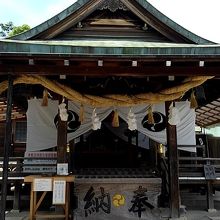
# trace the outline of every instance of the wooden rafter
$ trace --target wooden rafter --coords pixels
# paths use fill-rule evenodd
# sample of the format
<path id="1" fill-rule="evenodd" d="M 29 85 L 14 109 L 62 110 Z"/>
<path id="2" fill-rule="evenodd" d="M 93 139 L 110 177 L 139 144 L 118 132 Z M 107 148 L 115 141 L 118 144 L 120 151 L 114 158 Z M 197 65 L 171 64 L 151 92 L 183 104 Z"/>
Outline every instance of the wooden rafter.
<path id="1" fill-rule="evenodd" d="M 19 108 L 15 105 L 13 103 L 12 107 L 12 111 L 11 116 L 13 120 L 18 119 L 25 118 L 26 116 L 23 110 Z M 6 119 L 6 118 L 7 102 L 5 101 L 0 101 L 0 121 L 5 121 Z"/>
<path id="2" fill-rule="evenodd" d="M 196 110 L 196 124 L 203 127 L 207 127 L 212 125 L 220 123 L 220 98 L 218 98 L 210 103 L 197 109 Z"/>

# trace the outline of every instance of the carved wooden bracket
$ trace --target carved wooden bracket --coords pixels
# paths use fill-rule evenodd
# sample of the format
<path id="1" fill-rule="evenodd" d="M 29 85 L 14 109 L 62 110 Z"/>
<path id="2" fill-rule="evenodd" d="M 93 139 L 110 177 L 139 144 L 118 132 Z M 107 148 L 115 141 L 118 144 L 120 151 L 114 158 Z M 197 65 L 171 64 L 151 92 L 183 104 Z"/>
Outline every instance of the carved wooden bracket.
<path id="1" fill-rule="evenodd" d="M 111 11 L 112 12 L 114 12 L 120 9 L 121 10 L 126 11 L 130 10 L 119 0 L 105 0 L 98 9 L 101 10 L 107 9 Z"/>

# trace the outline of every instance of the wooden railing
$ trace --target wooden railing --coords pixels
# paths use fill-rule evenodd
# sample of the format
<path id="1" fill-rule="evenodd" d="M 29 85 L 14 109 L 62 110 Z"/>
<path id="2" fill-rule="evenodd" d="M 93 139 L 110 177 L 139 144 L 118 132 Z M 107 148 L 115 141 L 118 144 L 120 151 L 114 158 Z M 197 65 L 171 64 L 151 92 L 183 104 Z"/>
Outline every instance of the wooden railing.
<path id="1" fill-rule="evenodd" d="M 8 180 L 17 180 L 22 179 L 22 177 L 32 174 L 41 173 L 51 173 L 55 172 L 55 169 L 53 169 L 53 170 L 53 172 L 48 172 L 44 168 L 43 172 L 41 169 L 38 173 L 38 167 L 43 167 L 55 168 L 56 164 L 56 162 L 54 158 L 36 158 L 38 157 L 31 158 L 31 160 L 35 161 L 35 163 L 31 163 L 30 158 L 20 157 L 11 157 L 9 158 L 8 177 L 9 177 Z M 2 179 L 3 163 L 3 157 L 0 157 L 0 180 Z M 33 169 L 29 171 L 27 168 L 29 167 L 36 167 L 36 170 Z M 50 162 L 48 164 L 48 161 L 52 161 Z M 38 164 L 37 161 L 40 161 Z M 49 171 L 52 170 L 51 168 Z M 25 170 L 26 167 L 26 172 Z M 45 164 L 44 162 L 45 160 Z"/>
<path id="2" fill-rule="evenodd" d="M 179 157 L 179 176 L 180 184 L 202 184 L 207 186 L 207 193 L 208 207 L 213 209 L 213 203 L 212 192 L 214 185 L 220 185 L 220 158 L 200 157 L 197 156 L 193 157 Z M 23 172 L 24 161 L 30 159 L 30 158 L 20 157 L 10 157 L 9 163 L 8 176 L 9 184 L 10 182 L 17 183 L 23 183 L 24 176 L 30 175 L 36 173 L 28 173 Z M 165 178 L 164 185 L 167 192 L 169 192 L 167 158 L 161 158 L 161 165 L 165 173 Z M 204 166 L 208 165 L 214 167 L 216 178 L 212 179 L 207 179 L 204 172 Z M 2 176 L 1 174 L 3 167 L 3 159 L 4 158 L 0 157 L 0 185 L 1 183 Z M 32 166 L 31 162 L 26 164 L 25 166 Z M 42 160 L 42 158 L 32 158 L 38 160 L 38 159 Z M 35 162 L 34 166 L 39 166 Z M 54 166 L 54 163 L 51 163 L 51 166 Z M 45 166 L 49 166 L 48 162 Z M 46 157 L 45 160 L 49 160 Z M 44 164 L 40 164 L 41 166 Z M 50 159 L 53 160 L 55 159 Z"/>
<path id="3" fill-rule="evenodd" d="M 56 160 L 54 163 L 54 158 L 34 158 L 16 157 L 11 157 L 9 158 L 8 177 L 8 191 L 10 192 L 10 195 L 7 195 L 7 200 L 9 200 L 13 201 L 13 209 L 16 210 L 20 210 L 21 199 L 22 200 L 30 200 L 30 199 L 29 195 L 21 195 L 21 186 L 24 182 L 24 177 L 33 174 L 31 175 L 36 174 L 36 170 L 32 172 L 25 172 L 24 168 L 27 167 L 27 168 L 32 166 L 31 159 L 35 161 L 34 165 L 33 166 L 38 167 L 40 166 L 44 168 L 45 167 L 56 166 Z M 3 162 L 4 157 L 0 157 L 0 187 L 2 182 Z M 10 189 L 12 186 L 14 191 L 12 195 L 11 192 L 12 193 Z M 48 164 L 48 161 L 51 159 L 51 163 Z M 44 159 L 47 163 L 43 163 Z M 44 169 L 44 172 L 40 172 L 42 173 L 46 173 Z M 40 164 L 39 160 L 40 161 L 42 162 Z M 39 163 L 36 162 L 37 160 Z"/>
<path id="4" fill-rule="evenodd" d="M 196 185 L 198 189 L 201 185 L 205 186 L 206 192 L 207 209 L 210 210 L 214 210 L 214 200 L 218 200 L 220 199 L 213 194 L 215 192 L 215 188 L 220 185 L 220 158 L 200 157 L 179 157 L 179 176 L 180 184 L 189 184 L 187 185 L 198 184 Z M 196 199 L 195 195 L 193 199 Z"/>
<path id="5" fill-rule="evenodd" d="M 179 172 L 180 180 L 196 180 L 196 178 L 189 178 L 192 177 L 198 177 L 198 181 L 200 176 L 200 180 L 206 180 L 204 168 L 205 166 L 209 166 L 213 167 L 215 172 L 216 178 L 213 178 L 213 181 L 220 181 L 220 158 L 200 157 L 179 157 Z M 188 179 L 185 178 L 185 179 L 182 177 L 188 177 Z"/>
<path id="6" fill-rule="evenodd" d="M 189 188 L 195 186 L 195 185 L 199 188 L 201 185 L 201 188 L 206 189 L 206 193 L 207 209 L 214 209 L 214 201 L 217 197 L 214 196 L 213 193 L 215 191 L 215 187 L 220 185 L 220 158 L 214 158 L 210 157 L 205 146 L 203 145 L 198 145 L 196 146 L 179 146 L 177 147 L 192 148 L 196 148 L 196 152 L 192 152 L 190 156 L 187 157 L 179 156 L 179 181 L 180 185 L 187 184 Z M 163 172 L 167 173 L 166 166 L 164 165 L 168 162 L 166 157 L 162 157 L 163 166 Z M 180 154 L 181 156 L 181 151 Z"/>

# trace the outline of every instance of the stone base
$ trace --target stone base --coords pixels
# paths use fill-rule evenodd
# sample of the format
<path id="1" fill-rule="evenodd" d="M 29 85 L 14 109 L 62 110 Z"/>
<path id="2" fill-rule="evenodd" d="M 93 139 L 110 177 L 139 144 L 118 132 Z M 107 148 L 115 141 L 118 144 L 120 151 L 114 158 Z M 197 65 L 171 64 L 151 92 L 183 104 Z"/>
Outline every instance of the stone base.
<path id="1" fill-rule="evenodd" d="M 16 213 L 20 213 L 20 210 L 16 209 L 13 209 L 9 212 Z"/>
<path id="2" fill-rule="evenodd" d="M 215 209 L 208 209 L 209 214 L 210 213 L 214 213 L 218 211 Z"/>
<path id="3" fill-rule="evenodd" d="M 180 214 L 181 216 L 186 214 L 187 210 L 186 212 L 186 206 L 184 205 L 180 205 Z"/>
<path id="4" fill-rule="evenodd" d="M 187 217 L 185 216 L 181 216 L 183 217 L 175 218 L 169 218 L 169 220 L 187 220 Z"/>

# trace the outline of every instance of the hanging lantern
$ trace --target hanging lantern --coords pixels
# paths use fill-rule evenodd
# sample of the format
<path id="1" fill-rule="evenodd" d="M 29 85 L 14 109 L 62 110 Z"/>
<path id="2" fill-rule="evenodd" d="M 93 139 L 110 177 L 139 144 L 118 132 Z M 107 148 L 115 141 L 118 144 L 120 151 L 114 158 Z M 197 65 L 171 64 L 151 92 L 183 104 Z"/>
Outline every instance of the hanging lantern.
<path id="1" fill-rule="evenodd" d="M 135 114 L 133 113 L 131 109 L 130 110 L 127 117 L 128 123 L 128 129 L 132 131 L 137 130 L 137 122 Z"/>
<path id="2" fill-rule="evenodd" d="M 93 130 L 97 130 L 101 128 L 101 122 L 99 118 L 96 113 L 96 109 L 94 109 L 92 115 L 91 120 L 92 118 L 92 128 Z"/>
<path id="3" fill-rule="evenodd" d="M 174 106 L 173 101 L 171 105 L 170 104 L 169 110 L 168 123 L 171 125 L 175 125 L 175 126 L 179 124 L 180 122 L 180 114 L 178 108 Z"/>

